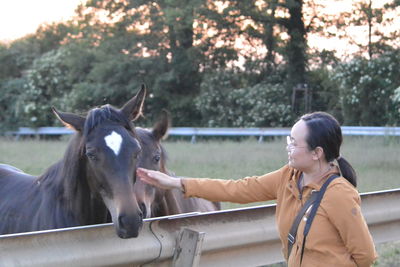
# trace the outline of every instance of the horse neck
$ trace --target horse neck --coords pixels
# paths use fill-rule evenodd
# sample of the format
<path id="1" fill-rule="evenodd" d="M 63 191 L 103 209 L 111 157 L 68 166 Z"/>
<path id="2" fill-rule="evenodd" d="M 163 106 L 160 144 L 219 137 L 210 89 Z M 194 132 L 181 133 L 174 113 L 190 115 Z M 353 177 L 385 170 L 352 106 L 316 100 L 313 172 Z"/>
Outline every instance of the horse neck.
<path id="1" fill-rule="evenodd" d="M 70 216 L 73 217 L 76 222 L 81 225 L 107 222 L 107 209 L 101 200 L 96 197 L 90 189 L 88 182 L 89 175 L 86 166 L 86 160 L 82 154 L 82 137 L 78 132 L 71 139 L 62 160 L 50 167 L 46 173 L 38 178 L 43 181 L 43 186 L 47 187 L 48 192 L 55 194 L 56 201 L 54 201 L 61 209 L 65 209 Z"/>

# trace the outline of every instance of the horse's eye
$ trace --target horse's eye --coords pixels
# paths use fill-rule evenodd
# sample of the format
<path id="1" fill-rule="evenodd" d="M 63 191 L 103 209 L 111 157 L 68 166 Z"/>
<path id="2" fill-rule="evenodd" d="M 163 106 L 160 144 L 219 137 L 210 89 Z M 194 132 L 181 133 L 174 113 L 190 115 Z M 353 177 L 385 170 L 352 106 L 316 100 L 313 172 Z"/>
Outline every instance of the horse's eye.
<path id="1" fill-rule="evenodd" d="M 96 155 L 92 152 L 88 152 L 90 151 L 86 152 L 86 156 L 91 160 L 96 160 L 97 159 Z"/>
<path id="2" fill-rule="evenodd" d="M 159 162 L 161 158 L 160 155 L 155 155 L 157 156 L 154 156 L 153 160 L 157 163 Z"/>

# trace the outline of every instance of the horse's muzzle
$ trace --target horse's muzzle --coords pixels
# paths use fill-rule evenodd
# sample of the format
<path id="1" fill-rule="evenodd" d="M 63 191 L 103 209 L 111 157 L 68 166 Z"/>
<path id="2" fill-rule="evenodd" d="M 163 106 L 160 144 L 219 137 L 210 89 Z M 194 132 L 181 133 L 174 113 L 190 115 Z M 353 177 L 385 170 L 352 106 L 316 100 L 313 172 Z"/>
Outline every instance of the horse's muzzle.
<path id="1" fill-rule="evenodd" d="M 143 216 L 141 212 L 136 216 L 132 216 L 122 215 L 118 216 L 118 218 L 116 228 L 117 235 L 121 238 L 134 238 L 138 237 L 139 233 L 140 230 L 143 224 Z"/>

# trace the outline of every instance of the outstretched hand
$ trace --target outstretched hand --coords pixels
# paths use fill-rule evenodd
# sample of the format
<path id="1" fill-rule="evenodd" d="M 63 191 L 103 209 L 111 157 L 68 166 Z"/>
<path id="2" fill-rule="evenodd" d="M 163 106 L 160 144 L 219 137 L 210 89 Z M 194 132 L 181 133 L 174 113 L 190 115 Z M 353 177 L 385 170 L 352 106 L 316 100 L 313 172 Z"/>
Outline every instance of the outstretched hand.
<path id="1" fill-rule="evenodd" d="M 148 184 L 164 189 L 171 189 L 176 188 L 182 190 L 182 186 L 180 178 L 178 178 L 172 177 L 164 173 L 157 171 L 150 170 L 142 168 L 138 168 L 136 172 L 136 173 L 140 180 Z"/>

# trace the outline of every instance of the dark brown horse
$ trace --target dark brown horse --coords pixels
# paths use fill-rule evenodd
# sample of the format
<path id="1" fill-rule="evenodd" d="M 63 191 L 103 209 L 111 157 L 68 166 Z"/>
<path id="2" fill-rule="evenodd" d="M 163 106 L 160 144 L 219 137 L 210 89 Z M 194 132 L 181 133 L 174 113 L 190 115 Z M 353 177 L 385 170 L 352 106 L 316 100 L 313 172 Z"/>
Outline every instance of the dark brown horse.
<path id="1" fill-rule="evenodd" d="M 180 190 L 163 190 L 144 183 L 138 180 L 135 185 L 135 194 L 143 213 L 146 218 L 165 216 L 183 213 L 194 212 L 203 212 L 220 210 L 220 203 L 215 203 L 199 198 L 185 198 Z M 170 123 L 168 113 L 164 112 L 159 120 L 154 126 L 152 130 L 149 130 L 137 127 L 136 131 L 142 147 L 141 155 L 139 156 L 138 167 L 141 167 L 153 170 L 157 170 L 166 173 L 171 174 L 166 168 L 166 153 L 160 142 L 166 135 Z"/>
<path id="2" fill-rule="evenodd" d="M 138 159 L 141 149 L 132 121 L 140 116 L 146 91 L 144 85 L 136 96 L 129 101 L 119 110 L 108 105 L 93 109 L 89 112 L 86 118 L 69 113 L 54 111 L 57 116 L 63 123 L 76 131 L 70 142 L 62 160 L 50 167 L 43 175 L 36 177 L 24 173 L 16 168 L 5 165 L 0 166 L 0 234 L 5 234 L 104 223 L 110 221 L 110 214 L 118 235 L 122 238 L 137 237 L 142 223 L 143 216 L 134 195 L 135 173 Z"/>

